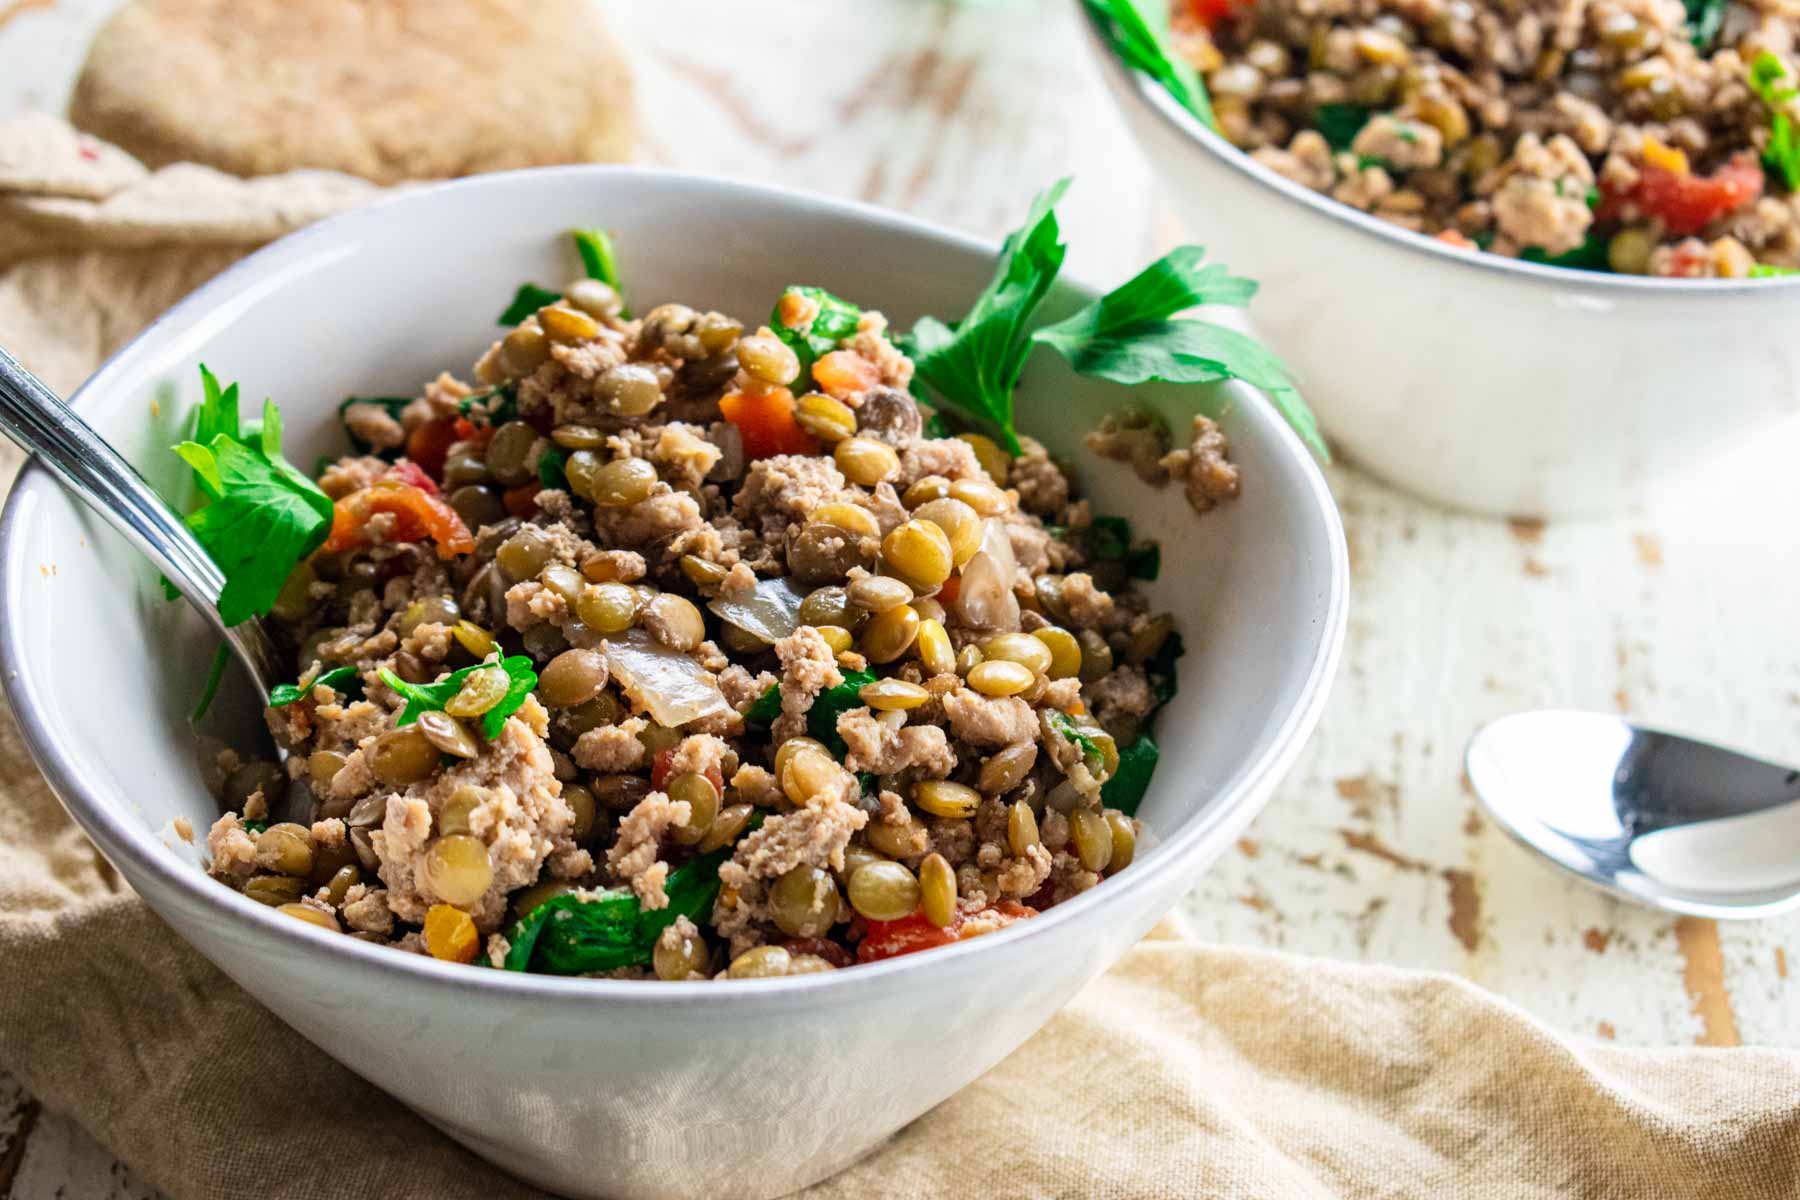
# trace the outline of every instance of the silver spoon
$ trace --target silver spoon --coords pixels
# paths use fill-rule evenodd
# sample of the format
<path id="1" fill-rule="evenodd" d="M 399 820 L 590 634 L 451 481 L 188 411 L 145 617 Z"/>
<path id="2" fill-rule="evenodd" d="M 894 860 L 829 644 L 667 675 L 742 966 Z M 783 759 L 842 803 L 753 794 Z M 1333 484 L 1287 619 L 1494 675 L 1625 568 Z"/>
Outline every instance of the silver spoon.
<path id="1" fill-rule="evenodd" d="M 217 630 L 249 672 L 265 703 L 273 684 L 283 677 L 276 646 L 261 618 L 226 627 L 216 608 L 225 580 L 218 567 L 177 516 L 157 496 L 136 470 L 67 404 L 0 347 L 0 431 L 32 455 L 84 503 L 148 557 L 188 600 Z"/>
<path id="2" fill-rule="evenodd" d="M 1727 919 L 1765 917 L 1800 906 L 1800 771 L 1699 741 L 1641 728 L 1614 716 L 1588 712 L 1545 710 L 1507 716 L 1482 728 L 1468 744 L 1465 766 L 1476 793 L 1499 824 L 1521 842 L 1584 881 L 1634 902 L 1680 913 Z"/>

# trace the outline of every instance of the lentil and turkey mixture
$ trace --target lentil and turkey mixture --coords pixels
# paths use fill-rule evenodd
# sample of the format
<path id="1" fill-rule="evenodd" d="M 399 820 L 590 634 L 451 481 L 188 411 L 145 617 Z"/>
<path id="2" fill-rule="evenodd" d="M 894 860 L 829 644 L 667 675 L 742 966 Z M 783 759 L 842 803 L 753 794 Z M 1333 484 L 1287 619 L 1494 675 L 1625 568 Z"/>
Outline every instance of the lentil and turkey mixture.
<path id="1" fill-rule="evenodd" d="M 1796 138 L 1795 9 L 1769 0 L 1360 0 L 1175 0 L 1170 44 L 1202 77 L 1220 133 L 1261 163 L 1335 200 L 1459 247 L 1591 270 L 1685 278 L 1788 274 L 1800 264 L 1800 138 Z"/>
<path id="2" fill-rule="evenodd" d="M 1133 815 L 1157 759 L 1150 718 L 1172 692 L 1181 638 L 1132 586 L 1155 573 L 1158 556 L 1120 520 L 1093 515 L 1067 471 L 1027 437 L 1014 457 L 984 435 L 932 436 L 909 387 L 915 364 L 890 338 L 885 320 L 814 289 L 790 288 L 760 330 L 721 313 L 666 303 L 634 319 L 614 285 L 584 277 L 559 295 L 527 288 L 503 320 L 518 322 L 460 378 L 442 373 L 416 398 L 347 400 L 342 421 L 359 452 L 324 465 L 316 483 L 330 503 L 330 534 L 280 586 L 271 614 L 293 647 L 297 684 L 277 689 L 266 717 L 286 766 L 222 751 L 208 766 L 227 812 L 206 838 L 214 878 L 322 929 L 447 960 L 553 973 L 673 980 L 775 976 L 827 971 L 950 943 L 1028 918 L 1131 866 L 1142 830 Z M 1237 475 L 1217 425 L 1196 417 L 1191 447 L 1171 449 L 1168 431 L 1138 414 L 1109 424 L 1095 444 L 1158 483 L 1179 479 L 1201 510 L 1237 495 Z"/>

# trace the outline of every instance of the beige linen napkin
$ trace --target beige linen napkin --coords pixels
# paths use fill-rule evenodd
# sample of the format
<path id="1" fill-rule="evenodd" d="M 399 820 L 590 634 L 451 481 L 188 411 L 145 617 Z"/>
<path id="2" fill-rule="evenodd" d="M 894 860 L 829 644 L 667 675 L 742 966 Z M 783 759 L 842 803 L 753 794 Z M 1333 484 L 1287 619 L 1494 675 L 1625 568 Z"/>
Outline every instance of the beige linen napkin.
<path id="1" fill-rule="evenodd" d="M 804 1194 L 812 1199 L 1092 1197 L 1447 1200 L 1791 1200 L 1800 1195 L 1800 1054 L 1774 1050 L 1629 1049 L 1559 1036 L 1507 1004 L 1455 978 L 1190 943 L 1165 924 L 1003 1064 L 848 1171 Z M 287 1029 L 185 945 L 121 884 L 68 821 L 28 761 L 9 713 L 0 717 L 0 1062 L 46 1105 L 68 1113 L 144 1177 L 177 1198 L 373 1196 L 438 1200 L 538 1195 L 488 1167 Z M 40 122 L 30 136 L 53 161 L 22 163 L 0 151 L 0 342 L 65 390 L 164 307 L 261 240 L 372 194 L 367 184 L 319 173 L 246 183 L 190 166 L 149 173 Z M 0 148 L 27 144 L 0 121 Z"/>

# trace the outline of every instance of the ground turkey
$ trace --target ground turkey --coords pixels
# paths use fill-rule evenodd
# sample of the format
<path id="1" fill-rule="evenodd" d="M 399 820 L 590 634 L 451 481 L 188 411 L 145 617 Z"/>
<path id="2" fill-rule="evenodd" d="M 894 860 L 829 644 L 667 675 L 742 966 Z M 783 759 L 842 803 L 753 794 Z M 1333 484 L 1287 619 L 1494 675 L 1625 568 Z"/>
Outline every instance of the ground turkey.
<path id="1" fill-rule="evenodd" d="M 388 798 L 385 821 L 371 837 L 381 861 L 380 875 L 387 888 L 389 909 L 403 921 L 422 924 L 428 908 L 438 900 L 424 872 L 424 860 L 433 842 L 433 824 L 448 798 L 463 786 L 480 789 L 484 800 L 469 816 L 469 832 L 486 844 L 494 879 L 485 895 L 467 910 L 484 933 L 498 928 L 505 911 L 507 894 L 534 881 L 556 842 L 565 838 L 574 816 L 562 797 L 547 744 L 527 722 L 532 708 L 541 722 L 542 710 L 530 699 L 517 716 L 509 717 L 494 740 L 483 745 L 480 755 Z"/>

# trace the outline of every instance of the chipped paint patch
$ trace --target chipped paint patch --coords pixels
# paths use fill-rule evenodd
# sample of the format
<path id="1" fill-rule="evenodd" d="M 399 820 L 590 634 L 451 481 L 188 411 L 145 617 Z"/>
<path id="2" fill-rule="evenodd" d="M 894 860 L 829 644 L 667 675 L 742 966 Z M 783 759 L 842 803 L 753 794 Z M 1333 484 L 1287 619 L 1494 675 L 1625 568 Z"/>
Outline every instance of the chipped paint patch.
<path id="1" fill-rule="evenodd" d="M 1399 789 L 1393 784 L 1382 782 L 1368 772 L 1360 776 L 1341 778 L 1334 780 L 1334 787 L 1339 797 L 1351 803 L 1353 816 L 1360 820 L 1372 820 L 1377 806 L 1391 808 L 1398 807 Z"/>
<path id="2" fill-rule="evenodd" d="M 1545 578 L 1551 574 L 1551 569 L 1535 556 L 1528 556 L 1523 563 L 1523 571 L 1526 576 L 1534 578 Z"/>
<path id="3" fill-rule="evenodd" d="M 1589 927 L 1582 933 L 1582 941 L 1585 948 L 1596 954 L 1604 954 L 1613 936 L 1611 932 L 1595 927 Z"/>
<path id="4" fill-rule="evenodd" d="M 1514 539 L 1521 544 L 1534 545 L 1541 542 L 1547 523 L 1540 518 L 1513 517 L 1508 519 L 1507 523 L 1509 531 Z"/>
<path id="5" fill-rule="evenodd" d="M 1788 977 L 1788 967 L 1787 958 L 1784 947 L 1777 946 L 1772 949 L 1777 977 L 1785 981 Z"/>
<path id="6" fill-rule="evenodd" d="M 1363 831 L 1340 829 L 1339 834 L 1348 849 L 1367 854 L 1387 862 L 1403 870 L 1423 872 L 1429 869 L 1425 863 L 1402 855 L 1385 845 L 1375 834 Z"/>
<path id="7" fill-rule="evenodd" d="M 1260 854 L 1260 846 L 1256 841 L 1248 837 L 1240 837 L 1236 843 L 1237 850 L 1246 857 L 1254 859 Z"/>
<path id="8" fill-rule="evenodd" d="M 1653 569 L 1660 567 L 1664 560 L 1660 539 L 1653 533 L 1639 532 L 1633 534 L 1633 542 L 1637 558 L 1640 564 L 1646 568 Z"/>
<path id="9" fill-rule="evenodd" d="M 1596 1031 L 1597 1036 L 1605 1040 L 1615 1040 L 1617 1035 L 1615 1027 L 1610 1022 L 1602 1020 L 1598 1023 Z"/>
<path id="10" fill-rule="evenodd" d="M 1683 966 L 1683 982 L 1691 1003 L 1691 1011 L 1701 1019 L 1702 1029 L 1696 1044 L 1707 1046 L 1737 1046 L 1741 1043 L 1727 985 L 1717 923 L 1709 919 L 1685 916 L 1676 921 L 1675 934 Z"/>
<path id="11" fill-rule="evenodd" d="M 1447 922 L 1452 933 L 1467 952 L 1474 953 L 1480 943 L 1481 900 L 1475 877 L 1468 871 L 1448 868 L 1441 872 L 1449 887 L 1450 912 Z"/>

